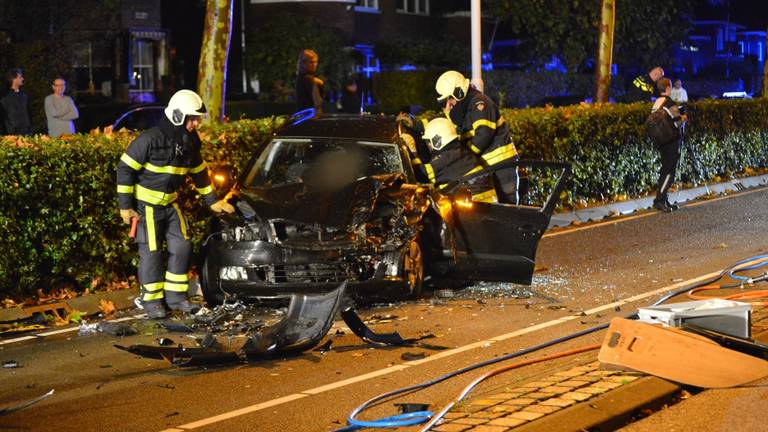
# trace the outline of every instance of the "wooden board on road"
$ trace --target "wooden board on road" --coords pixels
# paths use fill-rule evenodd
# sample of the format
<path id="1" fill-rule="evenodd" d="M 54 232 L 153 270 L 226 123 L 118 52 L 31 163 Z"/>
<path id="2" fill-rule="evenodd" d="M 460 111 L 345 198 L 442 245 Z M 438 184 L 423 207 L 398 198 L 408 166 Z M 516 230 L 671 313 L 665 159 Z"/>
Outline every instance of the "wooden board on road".
<path id="1" fill-rule="evenodd" d="M 768 376 L 768 361 L 763 360 L 722 347 L 705 338 L 682 331 L 621 318 L 613 318 L 598 356 L 599 360 L 604 363 L 629 368 L 685 384 L 706 388 L 726 388 L 745 384 Z"/>

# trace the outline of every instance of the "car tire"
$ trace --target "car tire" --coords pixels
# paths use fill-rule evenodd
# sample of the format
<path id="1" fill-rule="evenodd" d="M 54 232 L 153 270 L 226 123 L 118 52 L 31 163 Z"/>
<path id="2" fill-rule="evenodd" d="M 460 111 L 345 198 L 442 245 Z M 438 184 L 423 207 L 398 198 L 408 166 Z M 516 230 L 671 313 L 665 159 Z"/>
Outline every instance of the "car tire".
<path id="1" fill-rule="evenodd" d="M 418 297 L 422 294 L 424 279 L 423 254 L 418 239 L 412 239 L 403 252 L 403 275 L 411 297 Z"/>
<path id="2" fill-rule="evenodd" d="M 201 270 L 200 279 L 201 287 L 204 299 L 209 307 L 213 307 L 221 304 L 224 302 L 225 296 L 224 292 L 219 288 L 211 276 L 209 268 L 209 260 L 207 256 Z"/>

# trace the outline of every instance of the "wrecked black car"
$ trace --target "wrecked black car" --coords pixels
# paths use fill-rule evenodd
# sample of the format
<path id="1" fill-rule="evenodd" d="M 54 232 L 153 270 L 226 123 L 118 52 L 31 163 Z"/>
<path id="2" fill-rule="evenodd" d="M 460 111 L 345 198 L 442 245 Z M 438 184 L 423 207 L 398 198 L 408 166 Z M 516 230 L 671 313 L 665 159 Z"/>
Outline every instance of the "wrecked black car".
<path id="1" fill-rule="evenodd" d="M 297 293 L 328 292 L 347 280 L 349 293 L 359 299 L 377 299 L 419 295 L 426 281 L 464 282 L 478 280 L 531 284 L 538 242 L 547 226 L 571 166 L 567 164 L 546 162 L 513 162 L 496 165 L 475 175 L 482 175 L 511 164 L 539 166 L 554 172 L 551 190 L 541 206 L 473 202 L 460 183 L 440 190 L 431 185 L 417 183 L 408 153 L 393 117 L 362 115 L 323 115 L 295 120 L 282 128 L 258 148 L 227 196 L 238 212 L 213 218 L 204 247 L 200 280 L 206 301 L 216 305 L 227 297 L 246 298 L 286 297 Z"/>

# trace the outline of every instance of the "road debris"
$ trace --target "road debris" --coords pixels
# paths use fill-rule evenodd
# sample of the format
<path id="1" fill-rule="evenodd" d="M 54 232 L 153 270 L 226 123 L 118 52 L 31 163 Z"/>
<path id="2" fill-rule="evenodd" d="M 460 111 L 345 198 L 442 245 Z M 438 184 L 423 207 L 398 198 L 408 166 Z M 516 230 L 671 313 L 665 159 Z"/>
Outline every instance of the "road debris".
<path id="1" fill-rule="evenodd" d="M 11 413 L 28 407 L 45 399 L 46 399 L 54 394 L 54 389 L 51 390 L 43 395 L 38 397 L 21 403 L 15 406 L 0 409 L 0 417 Z"/>
<path id="2" fill-rule="evenodd" d="M 20 366 L 18 362 L 14 360 L 10 360 L 8 361 L 4 361 L 2 367 L 6 369 L 8 369 L 19 368 Z"/>

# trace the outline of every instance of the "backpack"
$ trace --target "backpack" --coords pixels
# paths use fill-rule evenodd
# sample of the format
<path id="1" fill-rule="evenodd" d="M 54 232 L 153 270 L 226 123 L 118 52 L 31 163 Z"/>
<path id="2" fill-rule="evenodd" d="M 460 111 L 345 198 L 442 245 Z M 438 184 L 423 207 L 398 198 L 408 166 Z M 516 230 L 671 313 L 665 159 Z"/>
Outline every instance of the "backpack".
<path id="1" fill-rule="evenodd" d="M 646 132 L 656 147 L 658 147 L 674 141 L 681 137 L 680 132 L 674 122 L 672 117 L 667 108 L 662 106 L 648 116 L 645 122 L 645 126 Z"/>

